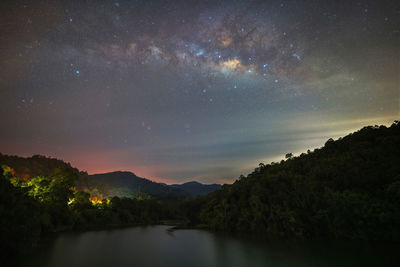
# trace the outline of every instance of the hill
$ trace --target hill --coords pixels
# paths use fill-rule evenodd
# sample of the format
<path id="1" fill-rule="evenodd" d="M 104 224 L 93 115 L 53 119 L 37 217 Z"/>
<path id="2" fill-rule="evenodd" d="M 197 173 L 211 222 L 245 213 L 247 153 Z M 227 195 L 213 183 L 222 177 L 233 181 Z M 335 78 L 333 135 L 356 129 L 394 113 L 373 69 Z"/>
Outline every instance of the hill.
<path id="1" fill-rule="evenodd" d="M 178 188 L 188 193 L 192 197 L 196 197 L 200 195 L 206 195 L 215 191 L 221 188 L 221 185 L 217 184 L 204 184 L 194 181 L 193 181 L 181 184 L 175 184 L 171 185 L 171 187 Z"/>
<path id="2" fill-rule="evenodd" d="M 35 155 L 31 157 L 25 157 L 6 155 L 0 153 L 0 165 L 8 166 L 12 168 L 13 175 L 26 179 L 37 176 L 49 176 L 54 174 L 57 169 L 62 169 L 71 171 L 76 173 L 85 174 L 84 172 L 79 172 L 79 170 L 73 167 L 68 163 L 58 159 L 47 157 L 40 155 Z"/>
<path id="3" fill-rule="evenodd" d="M 286 160 L 279 163 L 262 164 L 246 177 L 242 176 L 232 185 L 225 185 L 219 190 L 190 204 L 190 219 L 193 224 L 206 224 L 210 228 L 215 230 L 277 236 L 307 238 L 319 237 L 355 239 L 400 240 L 400 124 L 397 120 L 391 127 L 379 126 L 369 126 L 335 141 L 330 138 L 323 147 L 294 157 L 289 153 Z"/>
<path id="4" fill-rule="evenodd" d="M 136 176 L 134 173 L 125 171 L 117 171 L 108 173 L 83 176 L 78 180 L 77 185 L 78 190 L 86 191 L 101 198 L 116 196 L 123 197 L 132 197 L 130 196 L 144 197 L 149 196 L 160 199 L 184 199 L 190 195 L 181 189 L 173 187 L 163 184 L 151 181 L 147 179 Z"/>
<path id="5" fill-rule="evenodd" d="M 101 199 L 113 196 L 126 197 L 130 197 L 132 196 L 144 198 L 150 196 L 159 199 L 182 199 L 190 197 L 195 197 L 199 195 L 205 195 L 219 189 L 221 186 L 217 184 L 207 185 L 196 182 L 195 181 L 181 184 L 166 185 L 168 184 L 154 182 L 147 179 L 136 176 L 134 173 L 125 171 L 118 171 L 109 173 L 81 176 L 77 183 L 77 189 L 91 193 L 92 196 L 96 196 Z"/>

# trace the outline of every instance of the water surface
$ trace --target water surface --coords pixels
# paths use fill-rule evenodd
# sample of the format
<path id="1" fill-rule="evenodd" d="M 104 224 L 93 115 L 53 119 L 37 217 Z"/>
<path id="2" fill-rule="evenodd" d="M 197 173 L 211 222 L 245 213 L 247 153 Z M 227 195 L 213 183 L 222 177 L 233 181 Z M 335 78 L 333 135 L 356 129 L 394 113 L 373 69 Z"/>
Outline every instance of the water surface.
<path id="1" fill-rule="evenodd" d="M 63 267 L 75 266 L 80 267 L 98 267 L 167 266 L 175 267 L 194 266 L 225 266 L 229 267 L 242 266 L 394 266 L 399 263 L 398 248 L 393 244 L 371 244 L 364 242 L 334 242 L 308 241 L 258 241 L 213 233 L 201 230 L 180 230 L 172 232 L 167 231 L 168 226 L 149 226 L 103 231 L 95 231 L 80 233 L 68 233 L 62 234 L 47 244 L 42 246 L 32 255 L 24 259 L 24 266 Z"/>

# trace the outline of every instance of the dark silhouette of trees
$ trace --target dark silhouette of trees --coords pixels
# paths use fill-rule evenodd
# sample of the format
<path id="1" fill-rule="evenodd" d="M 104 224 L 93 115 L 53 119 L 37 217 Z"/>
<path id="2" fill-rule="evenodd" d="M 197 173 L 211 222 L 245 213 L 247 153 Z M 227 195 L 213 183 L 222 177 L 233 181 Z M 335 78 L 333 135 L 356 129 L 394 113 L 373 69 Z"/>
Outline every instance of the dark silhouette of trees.
<path id="1" fill-rule="evenodd" d="M 289 159 L 293 157 L 293 154 L 292 153 L 288 153 L 285 155 L 285 159 Z"/>
<path id="2" fill-rule="evenodd" d="M 14 187 L 8 179 L 0 171 L 0 248 L 1 252 L 0 260 L 6 267 L 9 259 L 17 254 L 17 252 L 22 251 L 31 247 L 38 241 L 41 233 L 40 212 L 40 204 L 27 194 L 25 188 Z"/>
<path id="3" fill-rule="evenodd" d="M 210 194 L 197 205 L 195 210 L 200 210 L 200 215 L 195 214 L 193 222 L 204 224 L 215 230 L 300 238 L 317 237 L 382 240 L 400 240 L 400 125 L 397 120 L 392 126 L 369 126 L 336 141 L 329 139 L 322 148 L 306 152 L 295 158 L 291 153 L 286 155 L 286 161 L 259 166 L 246 177 L 242 176 L 232 185 L 226 185 L 220 190 Z"/>

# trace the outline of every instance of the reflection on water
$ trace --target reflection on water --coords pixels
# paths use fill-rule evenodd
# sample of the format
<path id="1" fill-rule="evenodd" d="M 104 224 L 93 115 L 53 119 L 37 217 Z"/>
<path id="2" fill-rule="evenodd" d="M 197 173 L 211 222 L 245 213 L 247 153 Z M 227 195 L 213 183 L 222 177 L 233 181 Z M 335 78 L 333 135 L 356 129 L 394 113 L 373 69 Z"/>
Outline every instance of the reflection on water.
<path id="1" fill-rule="evenodd" d="M 238 266 L 387 266 L 391 265 L 396 266 L 395 260 L 399 260 L 395 245 L 372 245 L 364 243 L 347 243 L 335 244 L 324 242 L 291 242 L 264 242 L 241 239 L 199 230 L 181 230 L 173 232 L 167 232 L 168 226 L 152 226 L 103 231 L 98 231 L 75 234 L 62 234 L 51 243 L 39 249 L 32 257 L 25 259 L 25 266 L 64 267 L 78 266 L 87 267 L 99 267 L 166 266 L 227 266 L 231 267 Z"/>

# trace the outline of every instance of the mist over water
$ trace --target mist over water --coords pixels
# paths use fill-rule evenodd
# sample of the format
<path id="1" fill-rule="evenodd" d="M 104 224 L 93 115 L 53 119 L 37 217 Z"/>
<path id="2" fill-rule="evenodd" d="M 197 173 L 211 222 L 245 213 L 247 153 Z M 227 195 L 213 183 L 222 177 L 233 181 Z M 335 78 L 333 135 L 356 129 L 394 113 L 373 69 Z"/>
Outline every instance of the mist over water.
<path id="1" fill-rule="evenodd" d="M 34 256 L 25 258 L 23 266 L 64 267 L 76 266 L 89 267 L 102 267 L 111 266 L 115 267 L 150 266 L 200 266 L 330 266 L 395 266 L 395 262 L 399 262 L 399 257 L 396 252 L 398 247 L 392 244 L 371 244 L 351 242 L 293 241 L 260 241 L 217 234 L 201 230 L 182 230 L 171 232 L 167 231 L 169 226 L 150 226 L 148 227 L 137 227 L 113 230 L 62 234 L 47 244 L 40 247 Z"/>

